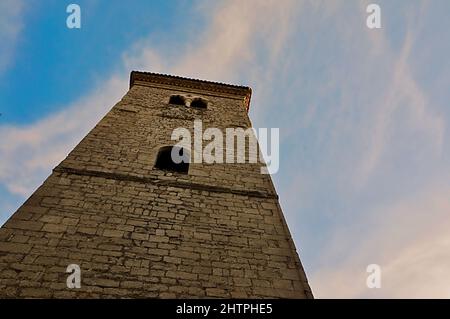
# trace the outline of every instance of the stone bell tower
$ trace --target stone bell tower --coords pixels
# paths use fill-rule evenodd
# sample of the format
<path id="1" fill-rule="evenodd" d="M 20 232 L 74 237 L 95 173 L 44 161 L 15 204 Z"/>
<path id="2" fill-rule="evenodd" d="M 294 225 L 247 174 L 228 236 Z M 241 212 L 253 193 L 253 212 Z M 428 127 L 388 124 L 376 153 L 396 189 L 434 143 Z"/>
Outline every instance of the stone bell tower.
<path id="1" fill-rule="evenodd" d="M 178 127 L 192 129 L 194 120 L 201 119 L 204 129 L 211 127 L 222 129 L 233 127 L 250 128 L 251 124 L 247 114 L 250 102 L 251 88 L 153 73 L 131 72 L 129 91 L 54 170 L 50 176 L 0 229 L 0 297 L 95 298 L 99 297 L 160 298 L 218 297 L 233 298 L 311 298 L 312 294 L 285 221 L 270 176 L 260 173 L 261 163 L 172 163 L 168 155 L 176 141 L 171 140 L 171 132 Z M 68 276 L 78 276 L 80 287 L 68 288 Z M 72 273 L 73 265 L 79 266 L 79 273 Z"/>

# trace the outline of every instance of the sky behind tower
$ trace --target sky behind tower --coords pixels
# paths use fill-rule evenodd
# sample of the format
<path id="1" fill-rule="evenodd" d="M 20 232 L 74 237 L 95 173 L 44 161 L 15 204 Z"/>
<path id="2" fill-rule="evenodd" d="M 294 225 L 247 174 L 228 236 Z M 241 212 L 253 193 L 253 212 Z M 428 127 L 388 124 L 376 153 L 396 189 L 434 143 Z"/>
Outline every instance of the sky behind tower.
<path id="1" fill-rule="evenodd" d="M 253 91 L 250 115 L 254 127 L 280 127 L 280 170 L 273 177 L 284 212 L 315 296 L 356 298 L 431 297 L 448 298 L 450 294 L 450 186 L 450 107 L 449 11 L 450 3 L 446 0 L 376 0 L 381 9 L 382 29 L 369 29 L 366 25 L 368 1 L 347 0 L 217 1 L 134 1 L 125 7 L 121 1 L 77 1 L 81 8 L 82 29 L 67 29 L 66 24 L 68 2 L 52 0 L 40 1 L 2 0 L 0 6 L 0 223 L 4 223 L 32 192 L 41 184 L 51 171 L 127 90 L 130 70 L 150 71 L 251 86 Z M 382 271 L 382 288 L 367 289 L 368 264 L 379 264 Z"/>

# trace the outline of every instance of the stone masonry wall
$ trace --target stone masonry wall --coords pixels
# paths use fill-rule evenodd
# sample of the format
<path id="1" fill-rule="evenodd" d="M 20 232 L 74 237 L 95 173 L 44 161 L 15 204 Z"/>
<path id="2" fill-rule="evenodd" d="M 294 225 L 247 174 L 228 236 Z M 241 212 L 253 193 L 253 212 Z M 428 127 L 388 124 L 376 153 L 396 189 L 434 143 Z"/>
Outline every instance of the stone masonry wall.
<path id="1" fill-rule="evenodd" d="M 269 176 L 260 174 L 260 164 L 191 164 L 188 175 L 160 171 L 154 168 L 156 154 L 161 146 L 174 144 L 169 135 L 175 127 L 192 127 L 193 118 L 201 118 L 205 127 L 251 127 L 241 96 L 227 96 L 205 91 L 202 96 L 210 102 L 206 111 L 167 105 L 169 95 L 178 93 L 187 94 L 184 88 L 134 85 L 124 97 L 79 144 L 0 230 L 0 297 L 69 297 L 200 298 L 204 297 L 257 298 L 304 298 L 312 296 L 304 273 L 278 203 L 278 199 Z M 66 285 L 66 266 L 77 263 L 81 269 L 81 289 L 68 289 Z"/>

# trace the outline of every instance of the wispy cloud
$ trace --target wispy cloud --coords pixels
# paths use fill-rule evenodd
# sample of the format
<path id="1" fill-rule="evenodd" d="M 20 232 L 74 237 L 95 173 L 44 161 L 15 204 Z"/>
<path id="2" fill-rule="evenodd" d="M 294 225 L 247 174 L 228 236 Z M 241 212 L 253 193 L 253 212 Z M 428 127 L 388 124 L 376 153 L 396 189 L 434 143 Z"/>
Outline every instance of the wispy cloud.
<path id="1" fill-rule="evenodd" d="M 326 139 L 321 139 L 322 152 L 311 149 L 312 154 L 318 155 L 316 164 L 310 166 L 312 171 L 303 170 L 290 180 L 286 205 L 290 210 L 309 211 L 310 216 L 304 215 L 302 219 L 321 224 L 305 237 L 316 252 L 310 271 L 311 286 L 318 297 L 449 297 L 448 277 L 443 271 L 448 265 L 448 237 L 445 230 L 450 223 L 447 180 L 449 168 L 443 157 L 445 142 L 448 138 L 448 118 L 431 101 L 430 92 L 417 81 L 416 62 L 413 52 L 421 49 L 415 38 L 422 31 L 416 26 L 425 22 L 420 20 L 422 7 L 404 11 L 406 22 L 412 25 L 392 46 L 392 29 L 372 32 L 363 27 L 354 28 L 366 16 L 363 4 L 358 13 L 346 22 L 332 21 L 335 31 L 330 34 L 338 39 L 338 45 L 332 54 L 338 58 L 327 73 L 329 81 L 322 83 L 326 89 L 316 103 L 323 105 L 323 97 L 337 96 L 334 105 L 327 104 L 314 119 L 323 122 L 320 133 L 315 130 L 305 130 L 305 136 L 325 133 Z M 366 266 L 372 263 L 380 264 L 383 272 L 383 289 L 371 290 L 366 287 Z M 342 17 L 347 9 L 344 4 L 335 14 Z M 303 155 L 299 153 L 297 158 L 305 158 L 305 163 L 311 154 Z M 307 229 L 293 218 L 300 229 Z M 418 18 L 411 23 L 411 14 Z"/>
<path id="2" fill-rule="evenodd" d="M 323 263 L 319 271 L 313 272 L 311 279 L 318 297 L 331 298 L 448 298 L 450 294 L 450 275 L 447 270 L 450 266 L 450 237 L 448 230 L 450 223 L 448 216 L 450 209 L 450 188 L 444 188 L 440 185 L 434 185 L 422 193 L 400 199 L 388 205 L 380 205 L 366 213 L 366 220 L 363 225 L 355 223 L 347 226 L 345 236 L 341 235 L 333 238 L 333 249 L 326 252 L 322 259 Z M 367 272 L 366 267 L 373 263 L 381 266 L 381 289 L 368 289 L 366 285 Z M 362 231 L 365 235 L 362 243 L 352 243 L 353 236 Z M 344 254 L 345 258 L 338 258 L 332 254 Z M 331 264 L 329 260 L 342 260 Z"/>
<path id="3" fill-rule="evenodd" d="M 427 143 L 433 154 L 438 156 L 442 151 L 445 128 L 444 118 L 431 108 L 427 95 L 415 79 L 411 67 L 411 51 L 414 44 L 414 36 L 411 30 L 416 30 L 411 26 L 406 33 L 401 50 L 397 53 L 391 48 L 386 38 L 386 31 L 382 30 L 374 35 L 369 33 L 371 41 L 369 52 L 376 52 L 373 59 L 382 59 L 393 62 L 388 70 L 379 70 L 377 75 L 383 77 L 389 84 L 387 90 L 379 92 L 374 90 L 373 97 L 377 104 L 377 109 L 374 115 L 373 124 L 368 141 L 367 149 L 362 160 L 357 177 L 359 183 L 365 183 L 381 161 L 382 154 L 393 150 L 387 148 L 390 143 L 391 148 L 396 141 L 395 134 L 409 133 L 411 137 L 410 143 Z M 427 141 L 415 141 L 411 135 L 416 132 L 425 137 Z M 412 24 L 411 18 L 408 22 Z M 402 116 L 403 120 L 398 118 Z"/>
<path id="4" fill-rule="evenodd" d="M 1 42 L 0 51 L 0 74 L 12 63 L 17 42 L 20 32 L 23 27 L 23 11 L 24 5 L 21 0 L 2 0 L 0 3 L 0 44 Z"/>
<path id="5" fill-rule="evenodd" d="M 207 27 L 203 33 L 186 40 L 185 45 L 177 55 L 167 54 L 149 45 L 144 41 L 138 45 L 133 51 L 124 54 L 126 68 L 132 68 L 171 72 L 185 76 L 215 80 L 230 81 L 236 81 L 242 78 L 241 67 L 245 66 L 245 72 L 253 72 L 263 67 L 258 65 L 257 57 L 258 49 L 263 49 L 275 58 L 286 44 L 286 34 L 293 31 L 291 27 L 293 15 L 297 12 L 301 2 L 297 1 L 285 0 L 282 5 L 272 0 L 263 2 L 251 0 L 243 2 L 232 0 L 218 3 L 214 8 L 201 6 L 205 11 L 200 13 L 210 17 Z"/>
<path id="6" fill-rule="evenodd" d="M 0 135 L 3 141 L 0 145 L 0 181 L 11 193 L 21 195 L 25 197 L 30 195 L 33 190 L 48 176 L 52 168 L 58 164 L 81 139 L 121 97 L 125 93 L 127 82 L 117 77 L 112 77 L 87 96 L 66 107 L 61 111 L 38 122 L 27 126 L 0 126 Z"/>

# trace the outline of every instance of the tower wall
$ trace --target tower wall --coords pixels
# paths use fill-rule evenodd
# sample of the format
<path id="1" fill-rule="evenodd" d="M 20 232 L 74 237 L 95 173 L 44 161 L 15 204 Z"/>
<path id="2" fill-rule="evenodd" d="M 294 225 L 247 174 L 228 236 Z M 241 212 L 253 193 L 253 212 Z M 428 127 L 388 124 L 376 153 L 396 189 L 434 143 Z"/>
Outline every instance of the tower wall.
<path id="1" fill-rule="evenodd" d="M 217 164 L 191 163 L 188 175 L 158 170 L 154 166 L 159 147 L 175 144 L 170 135 L 177 126 L 192 129 L 194 119 L 202 119 L 203 128 L 251 127 L 247 112 L 251 92 L 248 88 L 154 74 L 133 72 L 129 91 L 55 169 L 51 175 L 7 222 L 0 230 L 0 297 L 160 297 L 164 298 L 215 297 L 278 297 L 299 298 L 312 297 L 306 278 L 284 219 L 270 176 L 259 173 L 261 164 Z M 168 105 L 169 97 L 174 94 L 201 97 L 208 101 L 208 108 L 204 110 Z M 66 266 L 77 263 L 81 269 L 81 289 L 68 289 L 66 285 Z"/>

